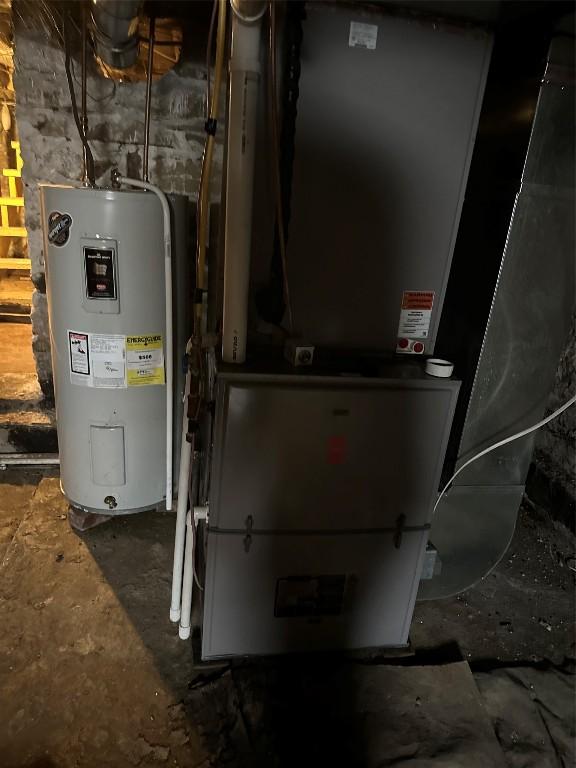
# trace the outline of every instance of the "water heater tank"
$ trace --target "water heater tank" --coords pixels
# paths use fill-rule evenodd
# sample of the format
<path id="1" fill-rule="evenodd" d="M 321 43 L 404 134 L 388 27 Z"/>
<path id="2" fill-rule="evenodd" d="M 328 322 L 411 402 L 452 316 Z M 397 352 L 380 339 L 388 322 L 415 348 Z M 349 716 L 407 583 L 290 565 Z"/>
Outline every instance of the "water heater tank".
<path id="1" fill-rule="evenodd" d="M 163 219 L 159 199 L 152 193 L 41 185 L 41 193 L 44 245 L 62 490 L 73 506 L 96 513 L 130 513 L 157 506 L 165 500 L 166 466 L 166 393 L 164 360 L 165 314 L 163 248 Z"/>

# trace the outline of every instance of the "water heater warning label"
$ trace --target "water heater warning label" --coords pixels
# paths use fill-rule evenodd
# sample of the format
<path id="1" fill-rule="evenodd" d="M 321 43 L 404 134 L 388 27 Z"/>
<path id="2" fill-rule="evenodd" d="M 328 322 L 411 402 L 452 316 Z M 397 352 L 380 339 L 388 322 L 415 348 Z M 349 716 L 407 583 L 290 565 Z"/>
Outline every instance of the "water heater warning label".
<path id="1" fill-rule="evenodd" d="M 156 335 L 128 336 L 126 340 L 127 358 L 127 386 L 161 385 L 165 383 L 164 372 L 163 335 Z"/>
<path id="2" fill-rule="evenodd" d="M 68 331 L 69 345 L 70 369 L 71 373 L 83 376 L 90 376 L 90 362 L 88 342 L 88 334 L 78 333 Z"/>
<path id="3" fill-rule="evenodd" d="M 92 384 L 95 388 L 125 388 L 125 339 L 124 335 L 90 334 L 90 349 L 93 373 Z"/>
<path id="4" fill-rule="evenodd" d="M 96 388 L 117 389 L 132 386 L 161 385 L 165 384 L 163 345 L 162 335 L 158 334 L 135 336 L 127 336 L 116 334 L 92 334 L 68 330 L 70 379 L 72 383 L 81 386 Z"/>

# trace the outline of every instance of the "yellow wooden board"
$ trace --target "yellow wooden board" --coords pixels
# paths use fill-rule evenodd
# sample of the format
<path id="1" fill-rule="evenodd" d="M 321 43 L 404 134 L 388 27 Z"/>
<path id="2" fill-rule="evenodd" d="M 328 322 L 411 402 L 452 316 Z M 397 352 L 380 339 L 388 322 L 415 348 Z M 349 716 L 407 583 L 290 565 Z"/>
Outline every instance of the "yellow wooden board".
<path id="1" fill-rule="evenodd" d="M 20 151 L 20 143 L 17 141 L 11 141 L 11 146 L 16 152 L 16 169 L 2 169 L 2 175 L 8 179 L 9 192 L 8 196 L 0 196 L 0 237 L 27 238 L 27 233 L 26 228 L 21 226 L 10 226 L 9 208 L 22 208 L 24 205 L 24 200 L 22 196 L 18 196 L 17 191 L 16 179 L 21 177 L 21 171 L 23 163 Z M 2 267 L 5 268 L 20 268 L 18 267 Z"/>
<path id="2" fill-rule="evenodd" d="M 11 237 L 19 237 L 23 238 L 27 237 L 27 231 L 25 227 L 9 227 L 0 226 L 0 236 Z"/>
<path id="3" fill-rule="evenodd" d="M 19 270 L 26 271 L 30 272 L 31 268 L 31 263 L 30 259 L 24 258 L 0 258 L 0 270 Z"/>

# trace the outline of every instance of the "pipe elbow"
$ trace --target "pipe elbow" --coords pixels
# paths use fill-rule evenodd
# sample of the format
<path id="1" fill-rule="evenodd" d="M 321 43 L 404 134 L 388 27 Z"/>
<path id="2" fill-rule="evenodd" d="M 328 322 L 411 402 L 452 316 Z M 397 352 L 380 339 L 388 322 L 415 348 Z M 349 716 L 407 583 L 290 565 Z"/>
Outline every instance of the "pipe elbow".
<path id="1" fill-rule="evenodd" d="M 267 6 L 267 0 L 230 0 L 232 9 L 239 20 L 246 24 L 252 24 L 259 20 L 265 13 Z"/>

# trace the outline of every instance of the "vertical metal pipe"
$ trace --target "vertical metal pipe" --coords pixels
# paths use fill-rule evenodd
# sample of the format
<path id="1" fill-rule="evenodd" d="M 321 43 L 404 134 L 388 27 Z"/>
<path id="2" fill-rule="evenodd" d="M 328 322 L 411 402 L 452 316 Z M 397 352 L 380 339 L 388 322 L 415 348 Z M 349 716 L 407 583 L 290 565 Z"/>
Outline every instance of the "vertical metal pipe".
<path id="1" fill-rule="evenodd" d="M 149 137 L 150 125 L 151 95 L 153 62 L 155 27 L 155 17 L 151 16 L 149 23 L 149 43 L 147 69 L 146 98 L 145 109 L 145 125 L 143 169 L 143 181 L 149 182 L 148 170 L 149 166 Z"/>
<path id="2" fill-rule="evenodd" d="M 81 63 L 81 119 L 82 131 L 84 135 L 83 148 L 83 185 L 88 186 L 93 184 L 94 180 L 91 176 L 91 170 L 89 166 L 87 136 L 88 128 L 87 105 L 87 12 L 86 3 L 82 4 L 82 50 L 81 54 L 82 58 Z"/>

